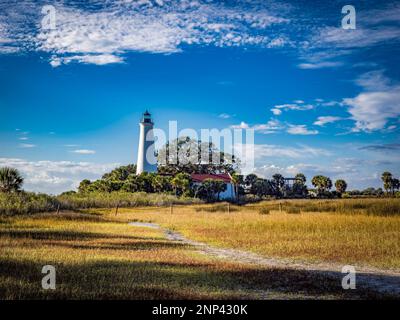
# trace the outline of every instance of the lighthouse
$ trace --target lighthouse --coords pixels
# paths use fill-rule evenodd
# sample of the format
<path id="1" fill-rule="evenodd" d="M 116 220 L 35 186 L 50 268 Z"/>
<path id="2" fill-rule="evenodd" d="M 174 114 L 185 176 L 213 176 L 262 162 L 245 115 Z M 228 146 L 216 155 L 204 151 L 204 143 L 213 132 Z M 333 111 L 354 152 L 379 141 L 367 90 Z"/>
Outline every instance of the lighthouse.
<path id="1" fill-rule="evenodd" d="M 139 144 L 138 148 L 137 169 L 136 174 L 138 175 L 144 172 L 157 172 L 157 161 L 155 156 L 153 127 L 154 123 L 152 122 L 151 115 L 147 110 L 143 115 L 143 116 L 139 124 L 140 129 Z"/>

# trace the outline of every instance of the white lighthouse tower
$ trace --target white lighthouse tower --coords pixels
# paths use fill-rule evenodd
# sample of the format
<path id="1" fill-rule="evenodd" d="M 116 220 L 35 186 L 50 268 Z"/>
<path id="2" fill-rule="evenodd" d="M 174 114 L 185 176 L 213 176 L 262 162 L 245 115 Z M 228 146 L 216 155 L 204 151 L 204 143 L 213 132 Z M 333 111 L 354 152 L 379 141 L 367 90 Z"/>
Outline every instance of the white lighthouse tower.
<path id="1" fill-rule="evenodd" d="M 139 124 L 140 128 L 140 133 L 138 150 L 137 169 L 136 174 L 138 175 L 144 172 L 157 172 L 157 163 L 155 155 L 154 142 L 153 124 L 151 117 L 151 115 L 147 110 L 143 115 L 143 116 Z"/>

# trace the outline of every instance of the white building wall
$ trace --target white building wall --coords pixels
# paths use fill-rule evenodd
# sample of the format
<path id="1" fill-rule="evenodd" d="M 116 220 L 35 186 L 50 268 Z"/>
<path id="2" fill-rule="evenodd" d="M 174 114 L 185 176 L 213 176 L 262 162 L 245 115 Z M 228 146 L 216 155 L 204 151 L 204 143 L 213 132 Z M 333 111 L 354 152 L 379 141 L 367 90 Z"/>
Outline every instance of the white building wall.
<path id="1" fill-rule="evenodd" d="M 138 150 L 137 169 L 136 173 L 139 175 L 143 172 L 156 172 L 157 168 L 155 156 L 154 144 L 153 123 L 145 123 L 141 122 L 140 124 L 139 122 L 140 130 L 139 145 Z"/>

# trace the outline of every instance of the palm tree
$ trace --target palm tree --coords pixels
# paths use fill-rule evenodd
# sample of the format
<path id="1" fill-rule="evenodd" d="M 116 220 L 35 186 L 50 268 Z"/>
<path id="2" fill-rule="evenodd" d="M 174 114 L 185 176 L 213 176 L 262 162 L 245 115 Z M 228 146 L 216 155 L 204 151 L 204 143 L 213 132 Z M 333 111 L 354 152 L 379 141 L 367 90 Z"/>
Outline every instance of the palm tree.
<path id="1" fill-rule="evenodd" d="M 306 178 L 304 174 L 303 173 L 300 173 L 296 174 L 295 178 L 295 182 L 302 185 L 305 185 L 306 181 Z"/>
<path id="2" fill-rule="evenodd" d="M 135 192 L 140 191 L 140 181 L 141 179 L 135 174 L 130 174 L 128 178 L 124 182 L 122 189 L 123 190 L 127 192 Z"/>
<path id="3" fill-rule="evenodd" d="M 246 185 L 250 187 L 254 184 L 258 177 L 254 174 L 251 174 L 247 175 L 244 181 Z"/>
<path id="4" fill-rule="evenodd" d="M 155 192 L 167 192 L 171 190 L 171 181 L 170 177 L 160 175 L 156 175 L 153 180 L 152 182 L 153 184 L 153 188 Z"/>
<path id="5" fill-rule="evenodd" d="M 213 183 L 213 187 L 214 191 L 217 195 L 217 199 L 219 202 L 220 198 L 220 193 L 225 192 L 227 188 L 227 186 L 225 182 L 220 180 L 214 180 Z"/>
<path id="6" fill-rule="evenodd" d="M 24 180 L 23 178 L 17 169 L 8 167 L 3 167 L 1 168 L 0 169 L 0 191 L 3 192 L 8 192 L 19 191 L 21 188 Z"/>
<path id="7" fill-rule="evenodd" d="M 381 178 L 383 182 L 384 190 L 385 188 L 386 192 L 387 194 L 389 189 L 390 191 L 393 187 L 393 182 L 392 175 L 391 173 L 386 171 L 387 172 L 383 172 Z"/>
<path id="8" fill-rule="evenodd" d="M 272 182 L 274 186 L 276 195 L 277 196 L 279 197 L 282 196 L 282 192 L 285 185 L 285 181 L 284 177 L 280 174 L 274 174 L 272 177 Z"/>
<path id="9" fill-rule="evenodd" d="M 292 189 L 295 196 L 299 196 L 303 197 L 307 195 L 306 178 L 304 174 L 303 173 L 300 173 L 296 174 Z"/>
<path id="10" fill-rule="evenodd" d="M 175 191 L 175 195 L 179 194 L 178 193 L 178 191 L 182 194 L 189 190 L 190 186 L 190 177 L 188 174 L 184 173 L 178 173 L 171 181 L 171 185 L 172 185 Z"/>
<path id="11" fill-rule="evenodd" d="M 236 202 L 238 202 L 239 198 L 239 186 L 244 183 L 243 180 L 243 176 L 241 175 L 236 174 L 238 173 L 233 173 L 231 176 L 231 180 L 235 190 Z"/>
<path id="12" fill-rule="evenodd" d="M 200 188 L 200 193 L 203 193 L 207 201 L 209 202 L 213 200 L 215 195 L 214 180 L 212 179 L 207 179 L 203 180 L 201 185 Z"/>
<path id="13" fill-rule="evenodd" d="M 274 187 L 272 183 L 268 180 L 266 179 L 258 178 L 254 185 L 255 192 L 257 196 L 261 198 L 261 197 L 275 193 L 274 192 Z"/>
<path id="14" fill-rule="evenodd" d="M 315 176 L 314 176 L 311 182 L 315 188 L 316 187 L 318 190 L 318 194 L 320 195 L 328 191 L 332 188 L 332 182 L 330 178 L 325 176 L 319 175 Z"/>
<path id="15" fill-rule="evenodd" d="M 335 185 L 336 191 L 340 194 L 344 193 L 345 192 L 347 188 L 347 184 L 345 180 L 339 179 L 340 180 L 336 180 Z"/>

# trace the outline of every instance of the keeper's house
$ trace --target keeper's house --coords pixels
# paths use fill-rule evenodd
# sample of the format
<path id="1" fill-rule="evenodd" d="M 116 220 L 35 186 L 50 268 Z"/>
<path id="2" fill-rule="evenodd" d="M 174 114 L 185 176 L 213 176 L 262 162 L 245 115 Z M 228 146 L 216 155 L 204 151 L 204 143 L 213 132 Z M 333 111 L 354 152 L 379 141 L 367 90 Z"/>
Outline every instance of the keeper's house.
<path id="1" fill-rule="evenodd" d="M 235 199 L 236 195 L 235 194 L 235 190 L 234 185 L 233 185 L 231 176 L 228 174 L 191 174 L 192 181 L 196 186 L 196 184 L 200 185 L 204 180 L 209 179 L 223 181 L 226 185 L 227 186 L 226 191 L 220 194 L 220 199 Z"/>

